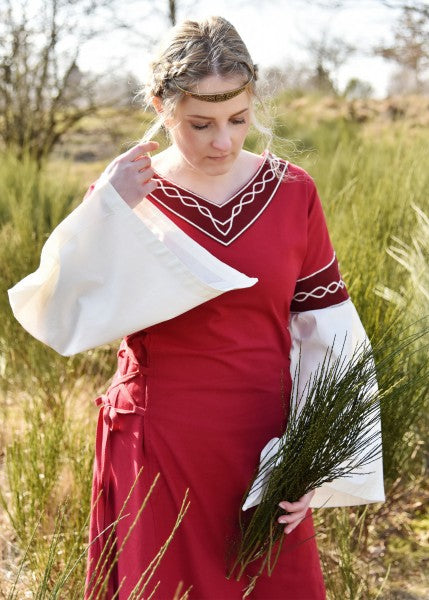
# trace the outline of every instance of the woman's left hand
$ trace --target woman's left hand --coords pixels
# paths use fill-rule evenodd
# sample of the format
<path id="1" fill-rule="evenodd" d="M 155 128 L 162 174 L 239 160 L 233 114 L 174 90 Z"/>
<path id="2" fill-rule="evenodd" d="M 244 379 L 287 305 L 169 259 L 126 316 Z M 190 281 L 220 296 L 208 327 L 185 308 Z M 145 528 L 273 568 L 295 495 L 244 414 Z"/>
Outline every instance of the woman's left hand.
<path id="1" fill-rule="evenodd" d="M 283 531 L 287 534 L 294 530 L 304 518 L 309 507 L 310 502 L 314 495 L 315 491 L 312 490 L 300 498 L 298 501 L 294 502 L 283 501 L 279 503 L 280 507 L 289 513 L 278 518 L 278 522 L 281 524 L 288 524 Z"/>

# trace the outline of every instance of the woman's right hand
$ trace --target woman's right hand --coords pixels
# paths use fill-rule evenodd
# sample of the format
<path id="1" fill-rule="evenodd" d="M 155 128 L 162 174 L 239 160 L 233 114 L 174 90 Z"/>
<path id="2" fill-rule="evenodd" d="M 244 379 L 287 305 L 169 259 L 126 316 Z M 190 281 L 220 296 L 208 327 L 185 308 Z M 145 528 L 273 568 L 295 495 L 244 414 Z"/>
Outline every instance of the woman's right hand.
<path id="1" fill-rule="evenodd" d="M 159 145 L 156 141 L 141 142 L 129 150 L 115 158 L 106 168 L 104 174 L 119 194 L 128 205 L 133 208 L 158 186 L 157 181 L 153 178 L 154 172 L 151 166 L 151 159 L 146 153 L 151 152 L 157 149 Z"/>

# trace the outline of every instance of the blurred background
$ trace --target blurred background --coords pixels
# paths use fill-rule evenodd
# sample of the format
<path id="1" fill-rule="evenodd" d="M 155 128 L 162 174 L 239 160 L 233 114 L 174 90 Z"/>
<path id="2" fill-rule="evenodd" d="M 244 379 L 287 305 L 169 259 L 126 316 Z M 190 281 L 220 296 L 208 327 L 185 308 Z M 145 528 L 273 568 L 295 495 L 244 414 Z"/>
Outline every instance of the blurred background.
<path id="1" fill-rule="evenodd" d="M 0 0 L 0 577 L 0 598 L 82 598 L 97 410 L 92 400 L 105 390 L 115 368 L 116 344 L 66 359 L 30 337 L 13 319 L 5 291 L 38 266 L 41 249 L 50 232 L 80 201 L 88 187 L 111 160 L 141 138 L 154 116 L 142 106 L 138 95 L 157 43 L 172 25 L 182 19 L 221 14 L 235 24 L 260 70 L 261 113 L 274 132 L 272 150 L 307 169 L 316 181 L 346 284 L 371 339 L 392 344 L 402 331 L 417 332 L 427 327 L 429 292 L 429 1 L 396 0 L 218 0 L 215 6 L 206 0 L 43 0 Z M 398 406 L 382 415 L 387 502 L 382 505 L 316 511 L 317 533 L 330 600 L 388 599 L 421 600 L 429 597 L 428 399 L 427 350 L 424 336 L 408 354 L 396 357 L 404 377 L 410 378 L 409 393 Z M 245 144 L 249 150 L 262 151 L 265 143 L 252 129 Z M 161 148 L 167 143 L 160 133 Z"/>

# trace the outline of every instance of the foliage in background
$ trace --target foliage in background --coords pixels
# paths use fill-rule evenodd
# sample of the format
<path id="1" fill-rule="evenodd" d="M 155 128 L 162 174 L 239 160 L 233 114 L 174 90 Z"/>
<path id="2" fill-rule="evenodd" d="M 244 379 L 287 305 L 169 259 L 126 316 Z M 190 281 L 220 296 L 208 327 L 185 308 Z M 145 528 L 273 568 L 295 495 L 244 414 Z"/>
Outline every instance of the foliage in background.
<path id="1" fill-rule="evenodd" d="M 28 158 L 19 161 L 8 155 L 3 157 L 0 166 L 0 260 L 1 265 L 0 326 L 0 420 L 7 425 L 0 433 L 0 452 L 5 466 L 2 470 L 0 503 L 7 514 L 14 533 L 14 542 L 21 550 L 27 546 L 32 532 L 38 523 L 38 535 L 34 537 L 31 551 L 27 556 L 26 567 L 36 578 L 42 574 L 49 552 L 56 513 L 65 501 L 63 526 L 67 524 L 67 536 L 63 533 L 57 541 L 56 561 L 50 576 L 56 577 L 61 571 L 61 558 L 68 555 L 72 548 L 82 549 L 87 533 L 82 526 L 88 516 L 91 485 L 93 444 L 88 426 L 96 413 L 89 405 L 98 388 L 112 374 L 114 355 L 107 348 L 70 358 L 64 358 L 29 336 L 12 316 L 6 290 L 38 266 L 41 248 L 49 233 L 77 203 L 83 191 L 66 173 L 57 170 L 56 177 L 50 177 L 39 171 L 36 164 Z M 82 579 L 85 564 L 80 564 L 75 576 Z"/>
<path id="2" fill-rule="evenodd" d="M 416 11 L 413 5 L 403 7 L 402 12 L 395 26 L 393 43 L 389 45 L 383 44 L 375 48 L 374 53 L 397 64 L 400 70 L 397 76 L 401 87 L 397 91 L 403 91 L 404 83 L 408 83 L 408 92 L 421 93 L 428 91 L 428 82 L 425 78 L 429 69 L 429 7 L 424 11 Z"/>
<path id="3" fill-rule="evenodd" d="M 102 74 L 82 71 L 80 57 L 83 47 L 101 37 L 108 43 L 108 37 L 123 31 L 128 35 L 125 46 L 129 53 L 133 35 L 139 53 L 156 42 L 148 30 L 147 21 L 159 17 L 174 25 L 179 8 L 176 1 L 156 2 L 129 0 L 126 13 L 118 0 L 24 0 L 17 2 L 2 0 L 0 4 L 0 139 L 9 151 L 14 151 L 21 157 L 30 154 L 39 167 L 54 148 L 70 130 L 86 116 L 95 114 L 105 107 L 117 106 L 127 102 L 138 86 L 134 76 L 129 75 L 127 84 L 111 77 L 107 88 L 108 74 L 114 71 L 124 74 L 121 57 L 109 56 L 108 66 Z M 184 9 L 188 6 L 186 0 L 182 0 L 180 8 Z"/>

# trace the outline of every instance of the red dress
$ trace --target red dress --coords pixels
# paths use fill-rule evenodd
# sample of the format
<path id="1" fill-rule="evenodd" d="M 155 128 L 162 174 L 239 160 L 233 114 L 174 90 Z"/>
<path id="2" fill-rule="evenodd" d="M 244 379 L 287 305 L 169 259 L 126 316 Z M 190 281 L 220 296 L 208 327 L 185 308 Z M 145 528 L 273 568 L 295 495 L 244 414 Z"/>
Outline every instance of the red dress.
<path id="1" fill-rule="evenodd" d="M 246 573 L 240 582 L 226 579 L 226 558 L 232 541 L 238 537 L 238 516 L 242 497 L 258 466 L 261 448 L 273 437 L 281 435 L 285 427 L 291 383 L 289 371 L 290 338 L 288 324 L 290 310 L 301 311 L 333 305 L 348 298 L 338 270 L 314 183 L 303 170 L 266 153 L 257 174 L 232 197 L 219 206 L 163 179 L 149 199 L 194 240 L 226 264 L 260 280 L 252 288 L 227 292 L 177 317 L 125 337 L 118 352 L 118 370 L 108 391 L 96 401 L 100 408 L 96 442 L 86 597 L 94 586 L 89 580 L 97 575 L 94 567 L 103 549 L 108 532 L 99 534 L 116 519 L 140 469 L 144 467 L 116 528 L 114 552 L 120 548 L 134 519 L 138 518 L 111 571 L 106 599 L 120 588 L 119 599 L 128 599 L 139 578 L 171 533 L 187 489 L 190 506 L 147 588 L 134 598 L 147 598 L 157 582 L 161 581 L 152 597 L 158 600 L 172 599 L 180 581 L 192 600 L 239 600 L 249 579 Z M 322 600 L 325 594 L 311 514 L 286 539 L 277 565 L 271 577 L 262 575 L 250 597 L 255 599 Z M 159 478 L 147 505 L 138 516 L 138 511 L 157 473 Z M 329 292 L 321 295 L 311 292 L 321 286 Z M 256 572 L 256 564 L 247 573 Z"/>

